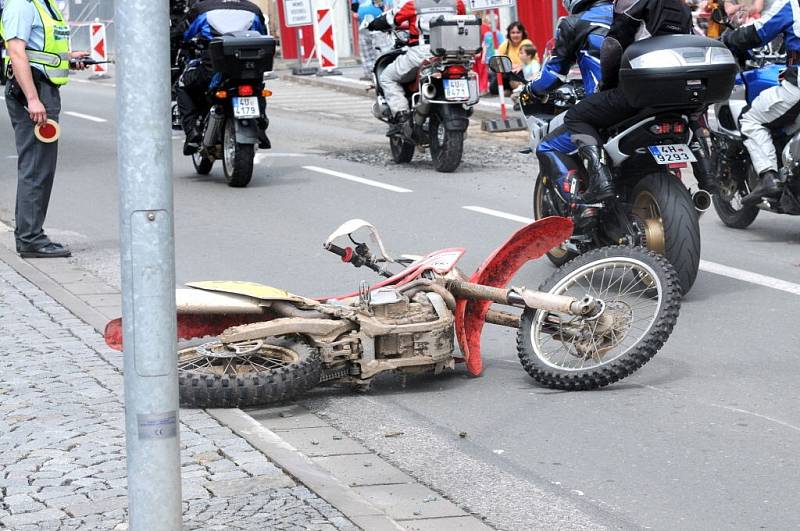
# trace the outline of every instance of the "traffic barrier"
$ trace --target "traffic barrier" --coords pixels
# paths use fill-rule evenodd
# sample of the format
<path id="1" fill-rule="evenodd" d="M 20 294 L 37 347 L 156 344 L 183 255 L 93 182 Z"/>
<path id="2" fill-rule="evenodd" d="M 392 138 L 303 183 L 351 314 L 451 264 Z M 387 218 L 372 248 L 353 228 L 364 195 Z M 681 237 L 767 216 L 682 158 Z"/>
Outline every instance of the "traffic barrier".
<path id="1" fill-rule="evenodd" d="M 340 74 L 342 73 L 334 70 L 338 65 L 338 57 L 335 46 L 335 42 L 333 28 L 333 11 L 329 6 L 317 8 L 315 14 L 315 43 L 317 51 L 317 57 L 320 67 L 318 74 L 323 75 Z"/>
<path id="2" fill-rule="evenodd" d="M 106 25 L 101 22 L 94 22 L 90 24 L 90 42 L 91 58 L 97 61 L 107 61 Z M 93 76 L 98 78 L 107 77 L 107 73 L 108 69 L 107 64 L 95 64 L 93 67 Z"/>

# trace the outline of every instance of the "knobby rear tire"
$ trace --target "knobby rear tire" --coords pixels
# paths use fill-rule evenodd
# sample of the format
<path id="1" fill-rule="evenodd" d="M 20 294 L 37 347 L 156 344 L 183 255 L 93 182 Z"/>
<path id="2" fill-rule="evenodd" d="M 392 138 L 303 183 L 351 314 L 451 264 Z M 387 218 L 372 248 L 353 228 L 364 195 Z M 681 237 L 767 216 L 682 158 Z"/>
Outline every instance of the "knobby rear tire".
<path id="1" fill-rule="evenodd" d="M 211 374 L 203 371 L 178 369 L 180 402 L 183 407 L 204 408 L 237 408 L 269 405 L 292 399 L 312 388 L 320 382 L 321 362 L 318 351 L 298 336 L 285 336 L 278 338 L 268 338 L 267 343 L 292 350 L 298 355 L 298 362 L 264 371 L 254 371 L 244 374 L 231 375 L 227 374 Z"/>
<path id="2" fill-rule="evenodd" d="M 541 310 L 527 309 L 523 312 L 517 335 L 517 346 L 518 356 L 525 371 L 542 386 L 563 390 L 588 390 L 603 387 L 624 378 L 639 369 L 653 357 L 668 339 L 676 323 L 680 308 L 681 291 L 675 271 L 664 257 L 641 247 L 616 246 L 597 249 L 584 253 L 557 270 L 538 288 L 541 292 L 556 293 L 562 290 L 556 288 L 562 280 L 566 282 L 583 274 L 580 270 L 595 261 L 621 257 L 632 263 L 641 262 L 654 272 L 661 287 L 662 298 L 657 309 L 655 318 L 644 336 L 618 356 L 607 363 L 583 370 L 573 370 L 561 369 L 548 364 L 537 355 L 532 342 L 532 329 Z M 606 302 L 613 302 L 612 298 L 607 297 Z"/>

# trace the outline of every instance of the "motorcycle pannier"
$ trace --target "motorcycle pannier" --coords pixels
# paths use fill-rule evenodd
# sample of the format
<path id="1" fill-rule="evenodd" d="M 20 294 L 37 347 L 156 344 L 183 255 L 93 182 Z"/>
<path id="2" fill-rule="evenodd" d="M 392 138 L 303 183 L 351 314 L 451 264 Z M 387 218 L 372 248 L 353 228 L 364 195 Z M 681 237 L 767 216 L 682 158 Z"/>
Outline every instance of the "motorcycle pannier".
<path id="1" fill-rule="evenodd" d="M 733 88 L 738 69 L 734 56 L 722 43 L 701 36 L 689 35 L 668 35 L 644 39 L 629 46 L 623 54 L 619 76 L 619 85 L 629 102 L 638 108 L 670 106 L 699 106 L 718 102 L 728 99 Z"/>
<path id="2" fill-rule="evenodd" d="M 264 72 L 272 71 L 276 45 L 274 38 L 255 32 L 245 31 L 247 32 L 235 32 L 212 39 L 209 46 L 209 53 L 214 71 L 220 72 L 227 77 L 238 80 L 262 79 Z"/>
<path id="3" fill-rule="evenodd" d="M 430 45 L 431 53 L 435 56 L 444 57 L 473 56 L 481 50 L 480 19 L 474 16 L 460 15 L 442 15 L 430 21 Z"/>

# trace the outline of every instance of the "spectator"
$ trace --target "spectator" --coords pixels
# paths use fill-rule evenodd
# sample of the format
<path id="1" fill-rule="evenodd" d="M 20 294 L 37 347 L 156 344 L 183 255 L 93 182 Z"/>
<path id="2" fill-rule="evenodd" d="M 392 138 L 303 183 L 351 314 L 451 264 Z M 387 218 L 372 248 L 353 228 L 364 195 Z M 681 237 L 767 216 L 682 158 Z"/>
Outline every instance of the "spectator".
<path id="1" fill-rule="evenodd" d="M 372 20 L 382 15 L 384 10 L 384 4 L 383 0 L 354 0 L 351 5 L 351 10 L 357 14 L 358 18 L 359 28 L 358 32 L 359 38 L 359 49 L 362 62 L 363 73 L 362 80 L 369 81 L 373 79 L 373 70 L 375 62 L 378 56 L 389 49 L 390 45 L 390 37 L 382 32 L 378 31 L 370 31 L 361 26 L 366 17 Z"/>
<path id="2" fill-rule="evenodd" d="M 498 30 L 493 29 L 492 24 L 492 17 L 486 12 L 482 18 L 483 22 L 481 27 L 482 43 L 482 68 L 477 72 L 483 71 L 483 76 L 480 82 L 480 91 L 482 95 L 488 91 L 493 94 L 497 94 L 496 76 L 490 71 L 487 65 L 489 61 L 496 53 L 496 49 L 503 43 L 504 39 L 502 33 Z"/>
<path id="3" fill-rule="evenodd" d="M 528 39 L 528 34 L 523 24 L 518 21 L 510 23 L 507 29 L 506 40 L 497 48 L 497 54 L 507 56 L 511 59 L 512 65 L 512 72 L 503 75 L 503 83 L 506 90 L 510 93 L 510 81 L 515 80 L 521 83 L 525 81 L 522 73 L 523 65 L 519 52 L 522 46 L 526 44 L 530 45 L 534 44 Z"/>

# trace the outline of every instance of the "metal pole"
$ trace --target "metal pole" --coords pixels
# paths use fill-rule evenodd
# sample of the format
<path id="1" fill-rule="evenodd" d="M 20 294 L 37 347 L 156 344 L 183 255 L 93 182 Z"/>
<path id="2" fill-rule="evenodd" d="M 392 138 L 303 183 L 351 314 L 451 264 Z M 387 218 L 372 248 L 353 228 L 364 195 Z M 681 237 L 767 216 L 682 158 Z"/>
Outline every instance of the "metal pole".
<path id="1" fill-rule="evenodd" d="M 116 20 L 118 25 L 117 114 L 118 167 L 120 196 L 120 223 L 124 349 L 124 374 L 129 515 L 129 527 L 132 531 L 179 530 L 182 525 L 176 342 L 176 327 L 171 140 L 170 122 L 169 3 L 161 0 L 116 1 Z"/>
<path id="2" fill-rule="evenodd" d="M 558 24 L 558 0 L 552 0 L 551 8 L 552 10 L 553 32 L 553 37 L 555 37 Z"/>

